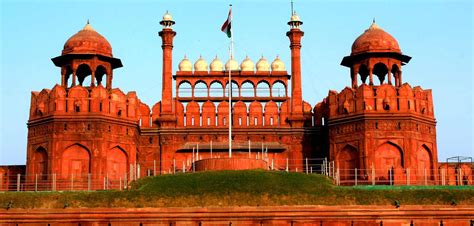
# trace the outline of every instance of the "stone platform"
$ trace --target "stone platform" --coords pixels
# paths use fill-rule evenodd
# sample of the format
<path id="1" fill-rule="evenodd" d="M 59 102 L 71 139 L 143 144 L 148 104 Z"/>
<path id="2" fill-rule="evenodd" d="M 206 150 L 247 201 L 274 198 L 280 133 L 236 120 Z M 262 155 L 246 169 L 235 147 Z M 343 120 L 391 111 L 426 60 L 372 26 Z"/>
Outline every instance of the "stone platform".
<path id="1" fill-rule="evenodd" d="M 271 225 L 288 226 L 405 226 L 413 225 L 418 226 L 470 226 L 474 217 L 474 206 L 440 206 L 420 205 L 418 206 L 402 206 L 398 208 L 391 206 L 282 206 L 260 207 L 198 207 L 176 208 L 91 208 L 69 209 L 0 209 L 0 226 L 22 226 L 26 225 L 43 226 L 123 226 L 188 225 L 205 225 L 234 226 L 238 225 L 253 226 Z"/>
<path id="2" fill-rule="evenodd" d="M 264 160 L 260 159 L 244 158 L 211 158 L 207 159 L 203 159 L 195 162 L 195 171 L 208 171 L 229 170 L 239 170 L 262 169 L 268 169 L 268 162 Z"/>

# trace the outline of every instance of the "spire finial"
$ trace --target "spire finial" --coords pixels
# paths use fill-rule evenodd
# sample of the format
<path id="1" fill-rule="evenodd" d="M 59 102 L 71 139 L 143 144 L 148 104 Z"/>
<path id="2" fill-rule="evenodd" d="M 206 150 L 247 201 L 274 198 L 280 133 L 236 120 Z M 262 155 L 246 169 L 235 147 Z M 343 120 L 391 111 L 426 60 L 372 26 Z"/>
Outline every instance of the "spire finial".
<path id="1" fill-rule="evenodd" d="M 291 15 L 295 14 L 294 13 L 293 4 L 293 0 L 291 0 Z"/>
<path id="2" fill-rule="evenodd" d="M 87 24 L 90 24 L 89 19 L 87 19 Z"/>
<path id="3" fill-rule="evenodd" d="M 373 19 L 373 23 L 375 23 L 375 16 Z"/>

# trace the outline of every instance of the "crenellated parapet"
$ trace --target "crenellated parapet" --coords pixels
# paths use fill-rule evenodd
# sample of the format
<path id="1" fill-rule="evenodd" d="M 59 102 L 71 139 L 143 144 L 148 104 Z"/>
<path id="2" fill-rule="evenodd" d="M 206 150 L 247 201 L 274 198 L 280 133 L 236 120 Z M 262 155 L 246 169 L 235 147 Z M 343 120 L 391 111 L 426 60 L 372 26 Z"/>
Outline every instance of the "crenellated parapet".
<path id="1" fill-rule="evenodd" d="M 135 92 L 129 92 L 126 94 L 117 88 L 109 90 L 100 85 L 92 88 L 89 87 L 77 86 L 67 89 L 57 84 L 52 90 L 44 89 L 40 92 L 32 92 L 30 110 L 30 121 L 36 120 L 50 116 L 104 116 L 127 120 L 136 123 L 143 118 L 149 117 L 149 112 L 148 107 L 139 100 Z"/>
<path id="2" fill-rule="evenodd" d="M 424 90 L 419 86 L 412 88 L 409 84 L 405 83 L 400 87 L 396 87 L 391 85 L 385 84 L 377 86 L 372 86 L 363 84 L 355 89 L 347 87 L 340 92 L 330 91 L 328 95 L 328 115 L 332 120 L 340 117 L 347 117 L 352 115 L 363 114 L 410 114 L 434 120 L 434 112 L 433 107 L 432 94 L 430 89 Z"/>

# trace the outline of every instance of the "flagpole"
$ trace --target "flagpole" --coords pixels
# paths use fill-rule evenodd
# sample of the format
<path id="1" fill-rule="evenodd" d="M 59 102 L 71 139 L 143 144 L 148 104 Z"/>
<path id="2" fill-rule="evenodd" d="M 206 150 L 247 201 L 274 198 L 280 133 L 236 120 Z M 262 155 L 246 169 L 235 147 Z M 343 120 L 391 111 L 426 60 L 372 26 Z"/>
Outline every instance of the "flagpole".
<path id="1" fill-rule="evenodd" d="M 229 67 L 229 74 L 228 79 L 229 83 L 229 95 L 228 93 L 229 101 L 229 114 L 228 118 L 229 128 L 229 158 L 233 157 L 232 156 L 232 98 L 232 80 L 231 73 L 232 69 L 233 68 Z M 232 24 L 230 27 L 231 37 L 230 36 L 229 56 L 230 57 L 229 62 L 233 57 L 233 41 L 232 28 Z M 230 4 L 230 12 L 232 12 L 232 8 L 232 4 Z M 230 21 L 232 21 L 232 13 L 230 15 Z"/>

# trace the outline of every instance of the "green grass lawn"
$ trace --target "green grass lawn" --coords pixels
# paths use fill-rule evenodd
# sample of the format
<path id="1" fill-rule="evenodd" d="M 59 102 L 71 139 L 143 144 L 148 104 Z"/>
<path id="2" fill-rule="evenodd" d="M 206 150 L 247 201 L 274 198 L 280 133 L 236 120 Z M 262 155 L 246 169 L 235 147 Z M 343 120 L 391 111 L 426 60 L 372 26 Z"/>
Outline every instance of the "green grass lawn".
<path id="1" fill-rule="evenodd" d="M 292 173 L 256 170 L 258 171 L 231 171 L 209 172 L 158 176 L 145 178 L 135 182 L 130 190 L 126 191 L 63 192 L 14 192 L 0 193 L 0 208 L 6 208 L 10 202 L 11 208 L 62 208 L 66 206 L 71 208 L 94 207 L 155 207 L 248 206 L 295 205 L 393 205 L 396 199 L 402 205 L 430 204 L 435 205 L 450 205 L 454 203 L 458 205 L 474 205 L 474 186 L 465 186 L 460 189 L 451 187 L 433 186 L 428 187 L 402 186 L 373 186 L 339 187 L 333 185 L 329 179 L 321 175 L 308 175 L 300 173 Z"/>

